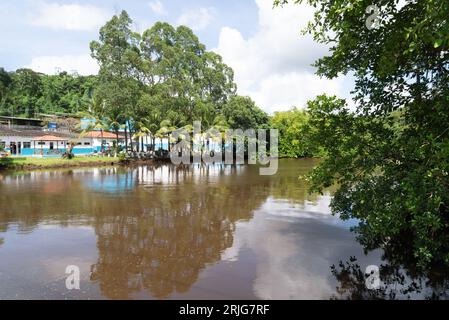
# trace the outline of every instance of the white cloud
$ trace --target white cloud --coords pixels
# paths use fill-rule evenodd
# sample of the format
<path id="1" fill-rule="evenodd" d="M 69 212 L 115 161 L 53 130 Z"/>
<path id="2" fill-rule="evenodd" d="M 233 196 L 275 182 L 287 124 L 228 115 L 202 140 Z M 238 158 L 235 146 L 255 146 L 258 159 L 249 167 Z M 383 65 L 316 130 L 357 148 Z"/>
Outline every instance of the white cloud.
<path id="1" fill-rule="evenodd" d="M 311 36 L 302 36 L 301 31 L 313 17 L 313 9 L 306 5 L 286 5 L 281 8 L 273 8 L 272 0 L 255 0 L 259 10 L 259 29 L 254 35 L 246 39 L 238 30 L 228 27 L 222 28 L 219 38 L 218 47 L 214 50 L 223 56 L 225 62 L 235 70 L 235 79 L 239 89 L 239 94 L 251 96 L 266 112 L 289 109 L 293 106 L 304 107 L 307 100 L 312 99 L 317 95 L 324 93 L 346 96 L 344 85 L 342 79 L 334 80 L 321 79 L 314 74 L 314 68 L 310 65 L 320 57 L 328 53 L 328 49 L 323 45 L 315 43 Z"/>
<path id="2" fill-rule="evenodd" d="M 257 258 L 255 262 L 255 277 L 253 281 L 253 290 L 257 298 L 266 300 L 279 299 L 328 299 L 334 292 L 334 286 L 327 275 L 329 274 L 329 267 L 333 262 L 333 253 L 338 252 L 348 245 L 337 238 L 333 242 L 320 250 L 316 250 L 316 238 L 313 231 L 302 233 L 300 225 L 308 220 L 315 219 L 320 221 L 320 228 L 326 228 L 327 232 L 336 230 L 331 224 L 334 218 L 328 213 L 326 207 L 324 212 L 319 211 L 311 212 L 304 211 L 300 206 L 294 207 L 289 203 L 269 198 L 259 209 L 255 211 L 253 219 L 248 222 L 240 222 L 236 224 L 233 245 L 222 253 L 221 259 L 227 261 L 237 261 L 241 260 L 242 249 L 247 249 L 256 254 Z M 286 210 L 288 214 L 288 220 L 284 220 L 282 215 Z M 289 232 L 294 225 L 295 232 Z M 317 242 L 323 243 L 322 236 Z M 318 225 L 310 224 L 312 228 Z"/>
<path id="3" fill-rule="evenodd" d="M 111 14 L 107 11 L 101 8 L 91 5 L 66 4 L 50 3 L 39 3 L 35 8 L 35 12 L 31 13 L 29 17 L 30 24 L 34 26 L 45 27 L 58 30 L 87 31 L 92 31 L 96 30 L 110 18 Z"/>
<path id="4" fill-rule="evenodd" d="M 207 27 L 212 21 L 215 14 L 215 9 L 210 7 L 211 8 L 203 8 L 187 10 L 178 18 L 177 23 L 179 25 L 184 25 L 188 26 L 194 30 L 194 31 L 198 31 L 203 29 Z"/>
<path id="5" fill-rule="evenodd" d="M 88 75 L 97 74 L 99 70 L 99 67 L 96 61 L 87 54 L 83 55 L 76 55 L 54 56 L 44 56 L 33 58 L 30 64 L 26 67 L 34 70 L 35 71 L 47 74 L 55 74 L 56 71 L 66 71 L 70 73 L 75 71 L 81 75 Z"/>
<path id="6" fill-rule="evenodd" d="M 155 0 L 157 1 L 153 1 L 149 2 L 150 9 L 155 13 L 161 15 L 165 15 L 168 13 L 165 9 L 162 2 L 159 0 Z"/>
<path id="7" fill-rule="evenodd" d="M 332 80 L 321 78 L 310 72 L 295 71 L 284 74 L 276 73 L 263 78 L 255 89 L 247 89 L 246 93 L 262 106 L 266 112 L 272 113 L 276 111 L 284 111 L 289 109 L 293 106 L 300 108 L 305 107 L 308 100 L 312 99 L 317 96 L 322 94 L 337 95 L 341 95 L 343 89 L 341 80 Z"/>

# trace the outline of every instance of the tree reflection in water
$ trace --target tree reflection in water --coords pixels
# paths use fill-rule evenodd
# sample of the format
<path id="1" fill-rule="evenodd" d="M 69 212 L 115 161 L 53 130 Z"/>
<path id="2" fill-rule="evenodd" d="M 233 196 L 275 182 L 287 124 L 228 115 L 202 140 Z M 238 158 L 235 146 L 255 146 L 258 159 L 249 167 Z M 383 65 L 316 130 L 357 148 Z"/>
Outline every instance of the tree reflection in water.
<path id="1" fill-rule="evenodd" d="M 139 169 L 136 173 L 137 180 L 149 187 L 136 190 L 139 194 L 132 201 L 127 203 L 127 208 L 120 213 L 96 215 L 95 230 L 97 236 L 98 262 L 91 268 L 91 280 L 99 283 L 102 292 L 107 298 L 122 299 L 131 298 L 131 294 L 146 290 L 155 298 L 168 298 L 173 292 L 186 293 L 196 281 L 200 272 L 208 264 L 219 261 L 223 251 L 232 246 L 236 220 L 251 219 L 253 211 L 263 204 L 267 196 L 265 184 L 248 184 L 247 188 L 241 188 L 241 182 L 226 180 L 225 167 L 217 168 L 206 167 L 187 170 L 177 170 L 173 167 L 164 166 L 163 177 L 157 169 Z M 220 180 L 220 183 L 210 184 L 211 180 Z M 153 188 L 155 182 L 159 185 Z"/>
<path id="2" fill-rule="evenodd" d="M 365 274 L 358 262 L 356 257 L 350 257 L 348 261 L 340 261 L 338 266 L 331 266 L 331 272 L 339 284 L 336 287 L 337 294 L 333 295 L 331 299 L 367 300 L 378 299 L 386 299 L 390 300 L 403 299 L 449 299 L 449 271 L 436 267 L 434 269 L 425 271 L 416 269 L 414 266 L 405 266 L 400 264 L 390 263 L 379 265 L 380 284 L 378 288 L 374 289 L 369 289 L 366 284 L 367 279 L 372 274 Z"/>
<path id="3" fill-rule="evenodd" d="M 277 177 L 260 176 L 257 166 L 196 166 L 185 168 L 168 165 L 125 168 L 106 168 L 42 171 L 6 175 L 0 186 L 0 202 L 9 204 L 2 208 L 0 219 L 0 232 L 34 234 L 47 225 L 57 229 L 68 227 L 92 228 L 95 235 L 96 248 L 94 260 L 89 260 L 91 282 L 98 285 L 102 297 L 111 298 L 166 298 L 176 294 L 187 292 L 197 280 L 201 271 L 212 264 L 221 260 L 222 254 L 233 245 L 236 222 L 251 220 L 255 211 L 261 207 L 268 198 L 285 199 L 301 205 L 307 200 L 316 201 L 317 197 L 308 197 L 306 187 L 298 183 L 297 177 L 309 170 L 313 162 L 306 161 L 298 168 L 297 162 L 286 161 L 286 165 L 280 167 Z M 43 246 L 39 246 L 41 257 L 21 260 L 32 263 L 40 262 L 42 257 L 53 256 L 52 251 Z M 82 258 L 91 247 L 87 239 L 80 247 Z M 69 244 L 61 243 L 62 249 Z"/>
<path id="4" fill-rule="evenodd" d="M 5 254 L 13 262 L 1 270 L 17 276 L 20 281 L 17 286 L 11 285 L 11 295 L 17 287 L 30 285 L 16 269 L 16 262 L 24 263 L 28 272 L 38 263 L 55 260 L 55 253 L 62 259 L 81 258 L 91 275 L 85 285 L 91 288 L 88 296 L 120 299 L 145 298 L 195 297 L 196 291 L 206 295 L 214 290 L 216 282 L 214 276 L 229 284 L 223 292 L 227 294 L 253 287 L 253 272 L 269 273 L 276 282 L 281 272 L 290 273 L 280 290 L 293 287 L 291 298 L 311 296 L 310 292 L 301 291 L 306 280 L 315 279 L 322 281 L 323 295 L 317 290 L 316 297 L 329 297 L 334 286 L 328 266 L 345 257 L 360 254 L 360 248 L 347 233 L 347 226 L 324 227 L 334 224 L 334 219 L 327 218 L 328 202 L 321 197 L 308 195 L 308 186 L 297 178 L 312 168 L 315 162 L 303 160 L 282 160 L 278 174 L 272 177 L 260 176 L 257 166 L 210 166 L 182 168 L 172 166 L 59 170 L 5 175 L 0 186 L 0 203 L 3 203 L 0 216 L 0 253 Z M 353 259 L 335 266 L 331 271 L 338 284 L 334 299 L 355 299 L 448 298 L 449 277 L 444 271 L 418 272 L 403 246 L 396 246 L 397 250 L 386 250 L 382 260 L 366 258 L 374 263 L 383 263 L 380 269 L 383 284 L 379 290 L 371 291 L 366 288 L 364 271 L 366 266 Z M 234 242 L 236 223 L 243 221 L 255 222 L 253 232 L 258 236 L 245 238 L 258 259 L 254 266 L 242 252 L 232 272 L 220 268 L 228 264 L 210 266 L 222 260 L 225 250 L 237 246 Z M 46 227 L 53 227 L 52 235 L 61 235 L 42 243 L 33 243 L 34 248 L 26 248 L 33 236 L 47 235 Z M 51 278 L 44 278 L 32 288 L 39 291 Z M 320 244 L 327 248 L 335 248 L 335 252 L 314 250 Z M 282 239 L 271 247 L 264 242 L 274 238 Z M 241 266 L 244 274 L 233 282 L 230 277 L 238 274 Z M 65 240 L 72 239 L 79 251 L 65 251 L 73 248 L 73 244 Z M 261 263 L 265 257 L 271 261 L 281 258 L 273 264 Z M 219 270 L 211 276 L 207 272 L 217 266 Z M 64 268 L 58 265 L 55 272 L 64 274 Z M 241 234 L 253 229 L 239 228 Z M 267 203 L 276 205 L 262 210 Z M 365 247 L 369 242 L 358 239 Z M 291 244 L 282 254 L 283 246 Z M 73 231 L 78 227 L 84 232 Z M 335 246 L 330 246 L 330 242 L 337 242 Z"/>

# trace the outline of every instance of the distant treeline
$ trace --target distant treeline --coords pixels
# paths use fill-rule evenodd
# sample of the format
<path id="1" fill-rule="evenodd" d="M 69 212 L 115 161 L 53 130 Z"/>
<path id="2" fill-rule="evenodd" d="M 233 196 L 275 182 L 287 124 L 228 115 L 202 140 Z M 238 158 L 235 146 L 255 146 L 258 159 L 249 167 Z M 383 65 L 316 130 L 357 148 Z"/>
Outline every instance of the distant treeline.
<path id="1" fill-rule="evenodd" d="M 0 68 L 0 115 L 32 118 L 39 114 L 57 114 L 76 115 L 82 112 L 88 112 L 94 93 L 98 78 L 97 76 L 83 76 L 62 72 L 56 75 L 47 75 L 28 69 L 19 69 L 13 72 L 7 72 L 4 68 Z M 300 110 L 296 108 L 282 112 L 275 112 L 273 116 L 269 116 L 260 109 L 251 110 L 256 107 L 248 97 L 235 97 L 232 102 L 223 110 L 232 127 L 238 128 L 238 126 L 249 127 L 254 125 L 280 129 L 279 153 L 281 157 L 297 158 L 302 157 L 318 156 L 323 153 L 318 148 L 307 143 L 307 126 L 309 117 L 306 110 Z M 246 104 L 251 106 L 247 108 L 239 108 L 238 105 Z"/>
<path id="2" fill-rule="evenodd" d="M 223 62 L 222 57 L 214 52 L 208 51 L 191 29 L 184 26 L 174 27 L 167 23 L 158 22 L 142 33 L 131 31 L 132 18 L 124 11 L 114 16 L 100 30 L 98 40 L 90 43 L 92 56 L 100 66 L 99 74 L 94 76 L 81 76 L 62 72 L 56 75 L 41 74 L 29 69 L 21 69 L 10 73 L 0 67 L 0 115 L 32 118 L 41 114 L 56 114 L 75 115 L 95 120 L 90 130 L 125 131 L 125 136 L 134 136 L 137 142 L 150 134 L 154 138 L 166 138 L 170 132 L 178 128 L 184 128 L 191 132 L 193 121 L 201 121 L 203 130 L 214 128 L 222 133 L 227 129 L 242 129 L 277 128 L 280 132 L 280 155 L 284 157 L 305 157 L 319 155 L 317 147 L 308 145 L 305 136 L 308 119 L 307 113 L 296 109 L 286 112 L 279 112 L 271 117 L 257 106 L 251 98 L 238 95 L 233 70 Z"/>
<path id="3" fill-rule="evenodd" d="M 33 118 L 37 113 L 54 114 L 62 113 L 71 114 L 75 114 L 80 111 L 86 111 L 93 93 L 97 80 L 97 76 L 82 76 L 69 74 L 66 72 L 62 72 L 57 75 L 48 75 L 36 72 L 29 69 L 19 69 L 13 72 L 6 72 L 4 68 L 0 68 L 0 115 Z"/>

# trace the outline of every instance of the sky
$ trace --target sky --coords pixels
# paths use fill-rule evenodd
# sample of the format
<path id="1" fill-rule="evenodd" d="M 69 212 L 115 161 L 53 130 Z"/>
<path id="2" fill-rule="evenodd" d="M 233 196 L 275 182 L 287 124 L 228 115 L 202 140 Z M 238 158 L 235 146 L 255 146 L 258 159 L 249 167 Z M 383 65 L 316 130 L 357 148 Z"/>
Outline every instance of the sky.
<path id="1" fill-rule="evenodd" d="M 98 38 L 99 28 L 114 15 L 125 9 L 134 21 L 133 29 L 142 32 L 158 21 L 165 21 L 175 25 L 186 25 L 193 29 L 207 49 L 214 51 L 223 56 L 224 62 L 234 69 L 239 94 L 249 96 L 263 109 L 270 114 L 276 111 L 287 110 L 294 106 L 304 108 L 307 101 L 320 94 L 325 93 L 347 98 L 352 87 L 352 80 L 348 77 L 331 80 L 323 79 L 315 75 L 312 63 L 320 57 L 327 54 L 328 50 L 325 46 L 313 42 L 310 36 L 301 35 L 301 30 L 312 17 L 312 9 L 304 5 L 287 5 L 282 8 L 273 8 L 272 0 L 130 0 L 125 1 L 95 0 L 18 0 L 0 2 L 0 11 L 2 15 L 0 22 L 0 66 L 10 71 L 25 67 L 48 74 L 54 74 L 60 71 L 76 72 L 84 75 L 97 73 L 99 65 L 90 57 L 89 42 Z"/>

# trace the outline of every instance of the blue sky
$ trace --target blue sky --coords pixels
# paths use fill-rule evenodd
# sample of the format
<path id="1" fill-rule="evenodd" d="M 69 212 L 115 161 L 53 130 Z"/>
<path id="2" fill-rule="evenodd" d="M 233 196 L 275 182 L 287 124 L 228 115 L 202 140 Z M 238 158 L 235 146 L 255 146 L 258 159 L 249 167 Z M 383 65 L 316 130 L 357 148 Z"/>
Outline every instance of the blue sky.
<path id="1" fill-rule="evenodd" d="M 240 94 L 251 96 L 262 108 L 269 112 L 288 109 L 292 106 L 303 107 L 307 100 L 325 92 L 346 97 L 351 83 L 346 79 L 329 80 L 317 78 L 314 74 L 314 70 L 310 65 L 318 58 L 327 53 L 327 48 L 315 43 L 308 37 L 300 36 L 300 30 L 312 16 L 312 9 L 303 5 L 290 5 L 286 7 L 273 9 L 271 0 L 135 0 L 121 1 L 99 0 L 18 0 L 0 2 L 0 11 L 2 15 L 0 22 L 0 66 L 10 71 L 23 67 L 29 67 L 37 71 L 53 74 L 57 70 L 76 71 L 81 74 L 89 74 L 96 73 L 98 67 L 89 55 L 89 42 L 98 38 L 98 28 L 113 15 L 125 8 L 134 20 L 134 28 L 142 32 L 157 21 L 166 21 L 174 25 L 185 24 L 192 28 L 209 50 L 214 50 L 223 56 L 225 62 L 233 68 Z"/>
<path id="2" fill-rule="evenodd" d="M 129 1 L 87 0 L 72 1 L 68 0 L 46 1 L 25 0 L 9 1 L 0 4 L 2 15 L 0 22 L 1 33 L 0 42 L 0 61 L 7 70 L 14 70 L 30 63 L 33 57 L 39 56 L 84 54 L 89 52 L 89 42 L 98 37 L 98 27 L 91 30 L 70 30 L 63 28 L 48 27 L 44 25 L 36 25 L 33 21 L 49 4 L 91 6 L 97 7 L 103 11 L 107 18 L 123 9 L 127 10 L 135 22 L 135 28 L 142 31 L 157 21 L 166 21 L 176 25 L 181 16 L 206 8 L 211 15 L 211 19 L 207 26 L 195 31 L 202 41 L 209 48 L 216 47 L 218 40 L 218 34 L 221 28 L 226 25 L 234 27 L 242 31 L 247 37 L 255 32 L 257 24 L 257 7 L 254 1 L 248 0 L 228 0 L 224 1 L 214 0 L 173 0 L 151 1 L 133 0 Z M 156 12 L 152 8 L 152 3 L 156 4 L 153 8 L 158 8 L 158 3 L 162 4 L 162 11 Z"/>

